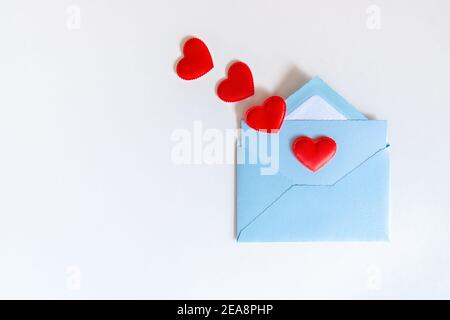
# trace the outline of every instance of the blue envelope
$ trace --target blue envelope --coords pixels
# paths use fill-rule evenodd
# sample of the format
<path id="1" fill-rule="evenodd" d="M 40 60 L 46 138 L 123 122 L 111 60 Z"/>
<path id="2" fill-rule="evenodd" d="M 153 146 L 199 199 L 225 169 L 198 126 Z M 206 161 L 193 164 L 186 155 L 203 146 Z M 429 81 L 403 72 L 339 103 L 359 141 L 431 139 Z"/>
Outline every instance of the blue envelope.
<path id="1" fill-rule="evenodd" d="M 246 134 L 241 134 L 237 147 L 237 155 L 240 160 L 237 165 L 237 241 L 242 242 L 340 241 L 387 241 L 389 237 L 388 222 L 389 200 L 389 146 L 387 142 L 387 121 L 369 120 L 319 78 L 315 77 L 286 100 L 287 109 L 286 116 L 280 131 L 276 135 L 255 131 L 242 122 L 242 132 L 252 132 L 258 141 L 270 141 L 265 149 L 272 150 L 271 143 L 278 146 L 276 153 L 270 155 L 270 160 L 278 156 L 278 169 L 269 174 L 263 172 L 268 165 L 266 158 L 249 161 L 256 149 L 252 147 Z M 298 161 L 291 149 L 293 140 L 301 135 L 313 138 L 328 136 L 335 140 L 337 147 L 336 154 L 326 165 L 316 172 L 312 172 Z M 261 148 L 262 144 L 258 143 L 257 148 Z"/>

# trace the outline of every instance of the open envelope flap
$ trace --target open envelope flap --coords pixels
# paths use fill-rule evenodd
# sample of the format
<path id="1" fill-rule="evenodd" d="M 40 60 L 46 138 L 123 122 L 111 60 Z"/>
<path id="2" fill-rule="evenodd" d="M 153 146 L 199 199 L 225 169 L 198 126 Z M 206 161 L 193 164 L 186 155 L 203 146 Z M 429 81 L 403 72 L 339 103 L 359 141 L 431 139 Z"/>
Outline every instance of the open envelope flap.
<path id="1" fill-rule="evenodd" d="M 321 79 L 319 77 L 315 77 L 286 99 L 287 110 L 286 111 L 286 120 L 289 120 L 293 113 L 298 111 L 306 106 L 305 102 L 310 99 L 319 97 L 322 99 L 343 116 L 343 118 L 350 120 L 366 120 L 368 119 L 352 105 L 336 92 Z"/>
<path id="2" fill-rule="evenodd" d="M 289 180 L 291 185 L 332 185 L 369 158 L 379 151 L 387 147 L 387 122 L 382 120 L 323 120 L 293 120 L 285 121 L 278 135 L 279 150 L 276 155 L 270 155 L 272 161 L 279 161 L 279 173 Z M 313 138 L 327 136 L 335 140 L 337 147 L 336 155 L 322 168 L 316 172 L 310 171 L 298 161 L 292 150 L 292 141 L 301 136 L 307 136 Z M 257 131 L 258 141 L 270 141 L 269 134 Z M 244 149 L 240 153 L 249 154 L 245 144 L 243 135 L 240 142 Z M 253 166 L 260 170 L 268 165 L 258 162 Z M 251 130 L 246 123 L 242 122 L 242 131 Z M 270 146 L 260 153 L 264 154 L 271 150 Z"/>
<path id="3" fill-rule="evenodd" d="M 314 120 L 310 121 L 285 121 L 279 135 L 280 173 L 291 180 L 292 184 L 301 185 L 331 185 L 336 183 L 340 179 L 377 152 L 385 148 L 387 144 L 386 140 L 387 122 L 375 120 L 317 121 Z M 336 141 L 337 149 L 335 156 L 322 168 L 318 172 L 313 172 L 308 169 L 299 162 L 292 152 L 292 144 L 295 139 L 301 136 L 307 136 L 313 138 L 317 138 L 323 136 L 327 136 Z"/>

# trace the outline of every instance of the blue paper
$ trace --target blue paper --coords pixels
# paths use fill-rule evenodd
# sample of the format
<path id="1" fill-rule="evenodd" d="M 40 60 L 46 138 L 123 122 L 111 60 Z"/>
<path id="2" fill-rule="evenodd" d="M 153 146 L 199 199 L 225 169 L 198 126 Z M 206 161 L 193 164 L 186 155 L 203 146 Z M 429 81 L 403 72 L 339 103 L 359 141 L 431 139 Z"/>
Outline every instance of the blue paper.
<path id="1" fill-rule="evenodd" d="M 279 156 L 279 167 L 276 173 L 271 175 L 263 175 L 260 169 L 268 165 L 259 161 L 252 163 L 247 162 L 237 165 L 237 240 L 245 242 L 308 241 L 385 241 L 389 239 L 388 221 L 389 201 L 389 146 L 386 141 L 387 133 L 387 121 L 369 120 L 335 92 L 319 78 L 314 78 L 286 100 L 288 115 L 298 108 L 302 108 L 302 103 L 313 96 L 319 96 L 344 116 L 346 120 L 285 120 L 278 134 Z M 294 139 L 304 135 L 314 138 L 327 135 L 337 142 L 337 153 L 323 168 L 316 172 L 310 171 L 297 160 L 292 151 L 291 146 Z M 237 147 L 238 157 L 248 159 L 250 150 L 249 143 L 242 137 Z M 270 133 L 254 132 L 258 139 L 270 138 Z M 253 130 L 242 121 L 242 130 Z"/>

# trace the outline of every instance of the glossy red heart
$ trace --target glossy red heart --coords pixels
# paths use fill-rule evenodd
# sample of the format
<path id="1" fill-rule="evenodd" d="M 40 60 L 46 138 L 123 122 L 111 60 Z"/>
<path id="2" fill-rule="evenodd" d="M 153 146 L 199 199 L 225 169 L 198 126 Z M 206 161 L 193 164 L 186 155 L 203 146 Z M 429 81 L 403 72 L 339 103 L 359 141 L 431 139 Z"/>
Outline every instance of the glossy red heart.
<path id="1" fill-rule="evenodd" d="M 229 102 L 236 102 L 247 98 L 254 95 L 254 88 L 253 77 L 250 69 L 245 63 L 241 62 L 234 62 L 228 69 L 227 78 L 220 82 L 217 88 L 217 94 L 222 101 Z"/>
<path id="2" fill-rule="evenodd" d="M 185 42 L 183 46 L 183 57 L 178 62 L 176 67 L 176 71 L 179 77 L 185 80 L 191 80 L 196 79 L 202 76 L 208 72 L 213 68 L 213 61 L 210 53 L 208 48 L 205 43 L 201 40 L 197 38 L 191 38 Z"/>
<path id="3" fill-rule="evenodd" d="M 271 133 L 276 133 L 281 127 L 285 116 L 286 110 L 286 106 L 285 102 L 283 98 L 278 96 L 272 96 L 265 100 L 262 106 L 255 106 L 248 109 L 245 115 L 245 120 L 248 125 L 252 128 L 259 131 L 263 131 Z"/>
<path id="4" fill-rule="evenodd" d="M 295 139 L 295 140 L 292 146 L 292 149 L 297 159 L 306 167 L 311 171 L 315 172 L 322 168 L 326 164 L 333 158 L 336 152 L 337 147 L 336 143 L 332 138 L 324 136 L 316 139 L 312 139 L 306 136 L 302 136 Z"/>

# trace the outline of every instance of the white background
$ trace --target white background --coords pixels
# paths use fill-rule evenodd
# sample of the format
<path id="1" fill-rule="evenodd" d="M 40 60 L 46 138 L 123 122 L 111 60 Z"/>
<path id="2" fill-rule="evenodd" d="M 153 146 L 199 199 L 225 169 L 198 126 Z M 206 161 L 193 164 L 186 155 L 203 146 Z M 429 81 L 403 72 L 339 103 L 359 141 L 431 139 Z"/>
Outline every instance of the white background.
<path id="1" fill-rule="evenodd" d="M 412 1 L 351 0 L 279 1 L 256 0 L 198 1 L 99 1 L 14 1 L 0 3 L 0 298 L 388 298 L 450 298 L 450 124 L 450 2 L 446 0 Z M 316 74 L 320 76 L 369 117 L 389 120 L 392 180 L 391 243 L 332 243 L 236 244 L 234 237 L 235 178 L 233 165 L 207 165 L 175 166 L 171 160 L 171 133 L 178 128 L 192 129 L 195 120 L 201 120 L 204 128 L 235 129 L 244 109 L 272 94 L 288 95 Z M 214 89 L 229 62 L 239 58 L 251 65 L 257 89 L 256 97 L 235 106 L 219 101 Z M 196 34 L 209 45 L 216 67 L 202 78 L 192 82 L 181 81 L 173 71 L 183 38 Z M 373 29 L 373 14 L 365 12 L 371 4 L 380 8 L 380 29 Z M 81 14 L 77 30 L 77 7 Z"/>

